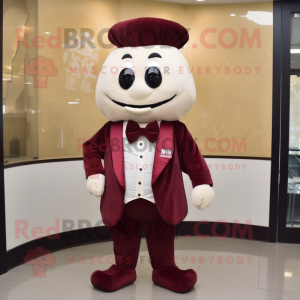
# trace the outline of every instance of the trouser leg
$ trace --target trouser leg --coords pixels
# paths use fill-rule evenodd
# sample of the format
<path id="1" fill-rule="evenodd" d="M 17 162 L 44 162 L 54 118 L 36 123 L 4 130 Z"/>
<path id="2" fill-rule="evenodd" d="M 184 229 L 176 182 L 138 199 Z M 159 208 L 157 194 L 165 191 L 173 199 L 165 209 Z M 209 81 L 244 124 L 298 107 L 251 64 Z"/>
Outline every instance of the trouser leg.
<path id="1" fill-rule="evenodd" d="M 122 217 L 117 225 L 113 227 L 108 227 L 113 242 L 114 250 L 116 265 L 121 268 L 126 269 L 130 269 L 134 270 L 137 264 L 141 239 L 142 227 L 137 221 L 133 219 L 127 214 L 127 210 L 130 209 L 129 204 L 125 204 L 124 211 Z"/>
<path id="2" fill-rule="evenodd" d="M 152 278 L 153 282 L 158 285 L 176 292 L 186 292 L 194 286 L 197 280 L 197 275 L 195 271 L 191 269 L 187 270 L 181 270 L 175 265 L 174 258 L 174 242 L 176 230 L 176 227 L 165 222 L 160 215 L 155 204 L 155 206 L 148 207 L 152 210 L 149 214 L 148 221 L 143 224 L 145 231 L 147 244 L 153 269 Z"/>
<path id="3" fill-rule="evenodd" d="M 165 222 L 160 215 L 155 204 L 154 208 L 156 213 L 153 213 L 153 218 L 149 222 L 144 224 L 144 228 L 146 236 L 146 239 L 152 267 L 154 270 L 161 269 L 166 269 L 171 268 L 175 266 L 174 259 L 174 242 L 176 230 L 176 225 L 171 225 Z"/>
<path id="4" fill-rule="evenodd" d="M 117 225 L 108 228 L 113 241 L 116 264 L 112 265 L 108 270 L 103 271 L 97 270 L 91 276 L 91 282 L 95 287 L 108 292 L 114 291 L 133 283 L 136 279 L 136 272 L 135 270 L 137 263 L 140 245 L 142 226 L 135 220 L 134 215 L 130 215 L 130 206 L 125 205 L 122 217 Z"/>

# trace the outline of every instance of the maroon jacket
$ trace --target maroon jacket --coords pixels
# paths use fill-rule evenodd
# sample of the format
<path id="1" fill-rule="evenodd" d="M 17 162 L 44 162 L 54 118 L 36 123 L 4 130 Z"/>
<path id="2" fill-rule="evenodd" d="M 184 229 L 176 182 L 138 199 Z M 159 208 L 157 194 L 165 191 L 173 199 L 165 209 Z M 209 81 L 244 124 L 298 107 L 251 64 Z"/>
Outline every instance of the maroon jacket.
<path id="1" fill-rule="evenodd" d="M 181 170 L 188 174 L 192 182 L 193 187 L 204 184 L 213 185 L 210 172 L 205 161 L 191 135 L 184 124 L 179 121 L 168 122 L 162 120 L 156 147 L 152 177 L 152 188 L 154 197 L 158 210 L 165 221 L 170 224 L 175 225 L 179 223 L 187 216 L 188 209 Z M 105 189 L 101 199 L 100 209 L 103 221 L 106 226 L 115 226 L 122 216 L 124 204 L 125 186 L 124 158 L 123 147 L 123 121 L 117 122 L 113 122 L 109 121 L 89 140 L 83 144 L 83 154 L 84 166 L 86 173 L 86 178 L 91 175 L 96 174 L 101 174 L 105 175 Z M 171 149 L 172 156 L 161 155 L 161 149 Z M 104 169 L 100 159 L 104 159 Z"/>

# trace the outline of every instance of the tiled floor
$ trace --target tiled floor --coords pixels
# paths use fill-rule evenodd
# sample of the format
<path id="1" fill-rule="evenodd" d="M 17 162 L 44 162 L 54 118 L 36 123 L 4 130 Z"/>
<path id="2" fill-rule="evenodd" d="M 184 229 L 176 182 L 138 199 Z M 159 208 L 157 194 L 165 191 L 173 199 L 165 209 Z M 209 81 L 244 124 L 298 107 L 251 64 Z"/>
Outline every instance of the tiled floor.
<path id="1" fill-rule="evenodd" d="M 168 299 L 172 300 L 183 299 L 220 300 L 224 299 L 237 300 L 252 299 L 257 300 L 268 299 L 272 300 L 283 299 L 300 300 L 300 245 L 282 244 L 274 244 L 245 240 L 224 239 L 220 240 L 213 238 L 205 240 L 197 238 L 178 237 L 175 242 L 176 248 L 176 259 L 178 266 L 182 269 L 193 268 L 198 274 L 198 282 L 192 290 L 185 294 L 178 294 L 154 285 L 151 279 L 152 270 L 148 260 L 148 254 L 145 240 L 142 240 L 139 262 L 137 268 L 138 279 L 135 283 L 120 290 L 112 293 L 106 293 L 96 289 L 90 284 L 90 275 L 95 269 L 105 270 L 113 263 L 113 255 L 112 242 L 101 243 L 67 249 L 62 251 L 54 252 L 55 264 L 47 267 L 45 277 L 35 277 L 32 265 L 23 265 L 11 270 L 6 274 L 0 276 L 0 299 L 19 300 L 34 300 L 39 299 L 64 300 L 68 299 L 77 300 L 101 299 L 105 300 L 112 299 L 120 300 L 135 299 L 141 300 L 148 299 Z"/>

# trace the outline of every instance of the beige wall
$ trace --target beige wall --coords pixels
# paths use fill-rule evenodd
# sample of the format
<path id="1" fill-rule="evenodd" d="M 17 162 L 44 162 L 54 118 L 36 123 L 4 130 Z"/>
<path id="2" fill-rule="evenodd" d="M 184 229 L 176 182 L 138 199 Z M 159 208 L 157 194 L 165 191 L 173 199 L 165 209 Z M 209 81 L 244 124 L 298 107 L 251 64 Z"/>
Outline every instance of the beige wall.
<path id="1" fill-rule="evenodd" d="M 91 49 L 87 46 L 84 51 L 77 49 L 51 49 L 47 47 L 40 49 L 39 54 L 53 60 L 58 72 L 55 77 L 48 77 L 47 88 L 39 88 L 40 118 L 39 128 L 40 136 L 40 158 L 53 158 L 82 156 L 82 152 L 78 143 L 82 144 L 83 139 L 88 139 L 108 120 L 97 110 L 94 93 L 99 72 L 110 51 L 99 46 L 95 35 L 95 44 L 98 49 Z M 57 35 L 57 28 L 61 28 L 62 34 L 66 28 L 75 28 L 79 36 L 81 28 L 90 28 L 96 34 L 104 28 L 109 28 L 114 24 L 120 21 L 120 2 L 114 0 L 82 1 L 78 0 L 66 1 L 53 0 L 55 1 L 42 0 L 39 4 L 39 35 L 48 38 L 45 32 Z M 78 75 L 70 73 L 70 67 L 75 69 L 77 65 Z M 98 73 L 93 75 L 93 66 Z M 76 101 L 80 104 L 67 104 Z M 108 43 L 107 34 L 104 43 Z"/>
<path id="2" fill-rule="evenodd" d="M 87 47 L 85 51 L 66 49 L 50 49 L 46 47 L 39 50 L 39 54 L 53 60 L 58 72 L 56 76 L 48 79 L 47 88 L 39 88 L 39 106 L 40 158 L 76 157 L 82 155 L 81 146 L 82 142 L 92 136 L 108 120 L 97 110 L 94 93 L 99 72 L 108 54 L 114 48 L 106 49 L 101 48 L 95 38 L 95 44 L 99 49 L 91 50 Z M 109 28 L 119 21 L 139 17 L 152 16 L 174 20 L 186 26 L 187 6 L 178 4 L 147 1 L 126 0 L 118 1 L 93 1 L 89 0 L 85 1 L 56 1 L 41 0 L 39 6 L 39 35 L 47 39 L 46 32 L 56 33 L 58 27 L 63 31 L 67 28 L 74 28 L 79 32 L 80 28 L 91 28 L 96 34 L 105 28 Z M 86 61 L 89 75 L 79 73 L 83 71 L 84 61 Z M 70 74 L 70 67 L 74 68 L 78 65 L 78 75 Z M 96 74 L 91 74 L 94 69 L 89 69 L 88 65 L 95 66 Z M 79 104 L 67 104 L 72 102 L 79 98 Z M 107 33 L 104 37 L 104 42 L 108 44 Z"/>
<path id="3" fill-rule="evenodd" d="M 109 28 L 118 21 L 139 17 L 158 17 L 175 21 L 190 29 L 190 39 L 186 47 L 182 49 L 192 69 L 197 90 L 197 99 L 195 105 L 182 119 L 187 125 L 205 155 L 271 157 L 272 67 L 272 26 L 259 24 L 245 17 L 249 11 L 272 12 L 273 6 L 271 2 L 221 5 L 185 5 L 153 1 L 127 0 L 72 0 L 57 1 L 40 0 L 38 15 L 38 35 L 46 40 L 51 36 L 56 35 L 59 27 L 62 31 L 62 44 L 64 38 L 63 33 L 65 28 L 75 28 L 80 35 L 80 28 L 90 28 L 97 35 L 102 29 Z M 58 71 L 56 76 L 47 78 L 47 88 L 35 88 L 38 94 L 39 108 L 39 155 L 40 159 L 82 156 L 81 143 L 91 137 L 108 120 L 97 110 L 94 93 L 98 75 L 102 65 L 112 48 L 107 49 L 99 46 L 95 35 L 96 49 L 87 48 L 83 51 L 79 49 L 51 48 L 47 45 L 38 50 L 38 55 L 52 60 Z M 256 41 L 251 48 L 245 38 L 247 34 L 251 37 L 254 31 L 261 38 L 261 47 L 257 47 Z M 209 33 L 200 41 L 201 33 L 208 28 L 213 28 L 217 33 Z M 232 34 L 237 38 L 235 46 L 230 48 L 225 45 L 232 43 Z M 205 42 L 217 45 L 211 50 L 204 46 Z M 218 40 L 219 33 L 226 28 L 230 33 L 226 33 Z M 33 88 L 34 76 L 26 76 L 26 80 L 31 82 Z M 70 74 L 70 67 L 75 69 L 77 65 L 78 74 Z M 104 42 L 108 43 L 107 34 L 104 34 Z M 230 68 L 230 74 L 226 74 L 225 68 Z M 246 41 L 241 49 L 241 40 Z M 68 104 L 68 102 L 79 102 L 79 104 Z M 88 74 L 83 71 L 85 65 Z M 246 66 L 249 73 L 245 74 Z M 232 17 L 233 12 L 237 17 Z"/>
<path id="4" fill-rule="evenodd" d="M 162 2 L 142 0 L 120 0 L 121 21 L 142 17 L 152 17 L 165 19 L 174 21 L 186 27 L 187 27 L 187 14 L 188 6 L 186 5 L 167 2 Z M 186 53 L 186 49 L 182 47 L 181 52 L 185 55 Z"/>
<path id="5" fill-rule="evenodd" d="M 260 12 L 273 12 L 273 3 L 266 3 L 257 3 L 214 5 L 188 6 L 187 20 L 190 31 L 190 38 L 187 48 L 187 59 L 191 68 L 194 67 L 193 73 L 197 91 L 197 100 L 193 108 L 183 118 L 194 137 L 198 138 L 197 143 L 204 155 L 221 155 L 271 157 L 271 131 L 272 109 L 272 72 L 273 26 L 267 25 L 260 25 L 245 17 L 249 11 L 254 11 L 254 18 L 258 17 Z M 245 41 L 244 46 L 240 44 L 244 39 L 246 31 L 250 38 L 256 31 L 261 40 L 261 46 L 255 42 L 251 49 Z M 208 28 L 214 29 L 217 33 L 207 33 L 205 41 L 208 45 L 215 44 L 216 48 L 206 48 L 200 40 L 201 33 Z M 236 142 L 240 145 L 242 144 L 241 151 L 235 146 Z M 202 74 L 198 74 L 198 67 L 202 67 Z M 228 31 L 222 38 L 222 29 Z M 197 44 L 197 48 L 193 49 L 193 44 Z M 226 74 L 226 66 L 228 71 L 231 74 Z M 235 13 L 235 17 L 229 16 Z M 234 43 L 232 46 L 225 46 Z"/>

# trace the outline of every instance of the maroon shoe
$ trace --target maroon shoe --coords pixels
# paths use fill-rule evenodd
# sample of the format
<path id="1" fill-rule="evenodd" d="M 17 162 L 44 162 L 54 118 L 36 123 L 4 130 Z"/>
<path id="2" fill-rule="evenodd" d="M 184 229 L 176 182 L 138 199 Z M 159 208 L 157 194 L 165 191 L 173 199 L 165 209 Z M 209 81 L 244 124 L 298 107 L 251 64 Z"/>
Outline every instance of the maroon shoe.
<path id="1" fill-rule="evenodd" d="M 152 277 L 153 282 L 158 285 L 168 289 L 175 292 L 182 293 L 189 291 L 196 283 L 197 281 L 197 274 L 194 270 L 190 269 L 186 270 L 181 270 L 177 267 L 173 267 L 175 268 L 165 269 L 153 270 Z"/>
<path id="2" fill-rule="evenodd" d="M 122 269 L 115 265 L 112 265 L 109 269 L 104 271 L 100 271 L 98 270 L 92 273 L 91 278 L 91 282 L 93 286 L 107 292 L 110 292 L 115 291 L 125 286 L 133 283 L 136 279 L 136 272 L 135 270 L 127 269 Z"/>

